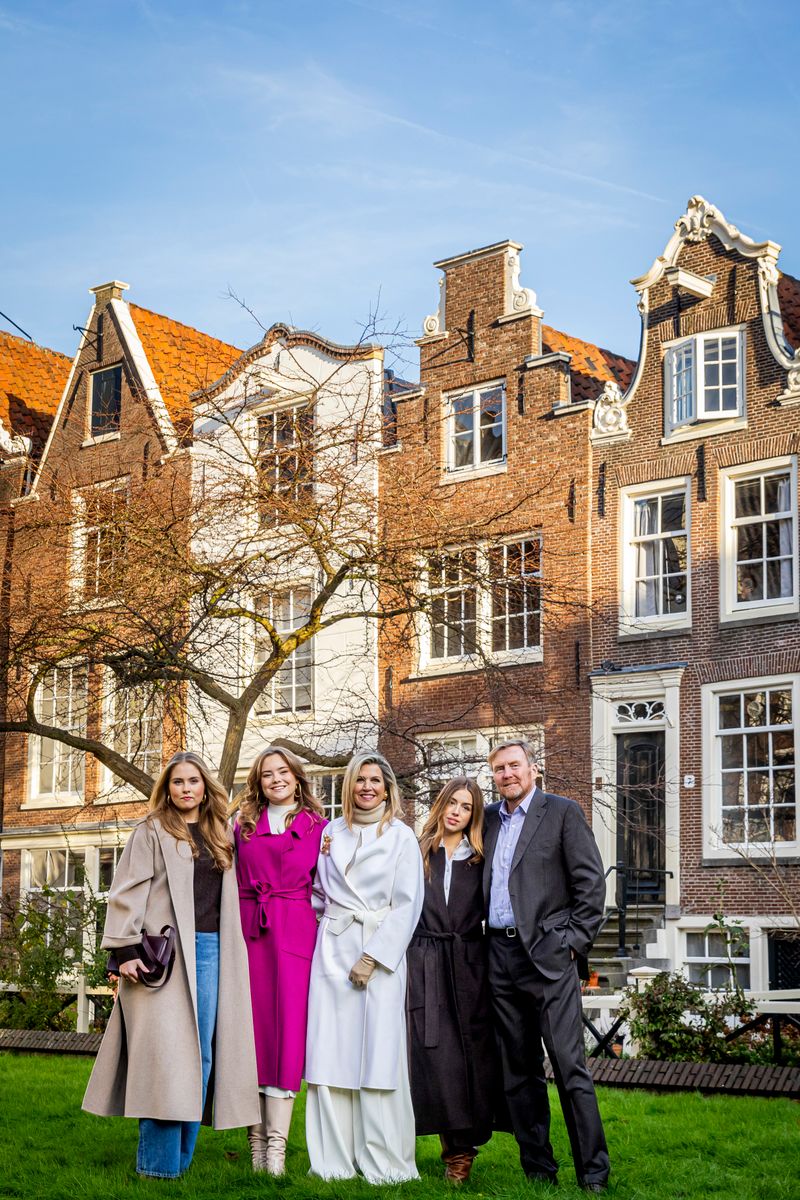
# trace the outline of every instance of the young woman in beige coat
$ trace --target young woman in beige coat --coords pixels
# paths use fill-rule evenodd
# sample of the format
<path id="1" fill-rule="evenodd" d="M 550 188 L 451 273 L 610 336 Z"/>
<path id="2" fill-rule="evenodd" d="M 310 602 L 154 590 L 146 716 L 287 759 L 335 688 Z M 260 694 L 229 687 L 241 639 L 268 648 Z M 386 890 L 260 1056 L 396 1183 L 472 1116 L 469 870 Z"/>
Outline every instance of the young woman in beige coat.
<path id="1" fill-rule="evenodd" d="M 189 1167 L 201 1122 L 210 1123 L 212 1103 L 215 1128 L 245 1127 L 259 1121 L 259 1104 L 246 950 L 242 935 L 226 794 L 196 754 L 180 751 L 167 765 L 153 789 L 148 817 L 135 828 L 122 854 L 109 895 L 103 947 L 115 950 L 120 961 L 119 993 L 82 1103 L 85 1110 L 96 1114 L 139 1118 L 138 1174 L 175 1179 Z M 144 967 L 135 951 L 144 931 L 158 934 L 166 924 L 176 929 L 176 959 L 170 979 L 158 989 L 147 988 L 139 979 Z M 213 1095 L 208 1090 L 213 1050 Z"/>

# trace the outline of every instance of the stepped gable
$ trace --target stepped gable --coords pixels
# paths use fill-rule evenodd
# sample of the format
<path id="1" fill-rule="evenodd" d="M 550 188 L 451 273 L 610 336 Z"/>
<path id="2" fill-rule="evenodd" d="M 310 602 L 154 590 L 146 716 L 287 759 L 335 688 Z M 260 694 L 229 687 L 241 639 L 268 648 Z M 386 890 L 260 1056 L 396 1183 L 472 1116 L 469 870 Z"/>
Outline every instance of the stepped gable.
<path id="1" fill-rule="evenodd" d="M 777 285 L 778 294 L 784 331 L 786 337 L 793 349 L 800 348 L 800 280 L 786 274 L 782 274 Z"/>
<path id="2" fill-rule="evenodd" d="M 131 303 L 129 310 L 163 400 L 179 435 L 192 425 L 193 413 L 190 398 L 191 394 L 206 388 L 224 374 L 241 355 L 242 350 L 170 318 Z"/>
<path id="3" fill-rule="evenodd" d="M 572 355 L 571 368 L 572 403 L 577 403 L 597 399 L 607 382 L 617 382 L 624 393 L 629 385 L 636 367 L 635 362 L 543 324 L 542 329 L 542 354 L 562 351 Z"/>
<path id="4" fill-rule="evenodd" d="M 71 359 L 56 351 L 43 347 L 0 329 L 0 419 L 8 435 L 29 437 L 32 442 L 32 457 L 38 458 L 44 446 L 70 372 Z"/>

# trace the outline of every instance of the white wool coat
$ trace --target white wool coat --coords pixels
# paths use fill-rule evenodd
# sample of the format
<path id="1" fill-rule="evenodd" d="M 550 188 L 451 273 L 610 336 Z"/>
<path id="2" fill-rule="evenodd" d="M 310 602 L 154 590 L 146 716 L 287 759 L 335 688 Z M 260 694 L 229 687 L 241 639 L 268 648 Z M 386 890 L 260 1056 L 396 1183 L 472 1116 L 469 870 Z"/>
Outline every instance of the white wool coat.
<path id="1" fill-rule="evenodd" d="M 421 913 L 424 888 L 421 854 L 413 831 L 401 821 L 393 820 L 378 837 L 376 825 L 348 827 L 342 817 L 326 827 L 328 851 L 320 853 L 315 888 L 325 901 L 311 969 L 308 1030 L 305 1076 L 309 1084 L 355 1090 L 365 1088 L 391 1091 L 399 1087 L 398 1064 L 405 1046 L 406 951 Z M 378 963 L 365 990 L 356 988 L 348 980 L 349 971 L 365 952 Z"/>
<path id="2" fill-rule="evenodd" d="M 99 1115 L 190 1121 L 208 1120 L 213 1099 L 213 1123 L 216 1128 L 233 1128 L 258 1123 L 260 1116 L 247 957 L 241 926 L 235 869 L 223 872 L 220 920 L 220 966 L 214 1060 L 205 1114 L 201 1113 L 202 1073 L 197 1018 L 194 897 L 193 890 L 194 862 L 189 845 L 174 838 L 154 819 L 141 822 L 133 831 L 124 850 L 109 893 L 103 948 L 112 949 L 139 943 L 143 929 L 157 934 L 165 924 L 177 929 L 175 965 L 170 980 L 157 990 L 121 979 L 118 994 L 83 1100 L 83 1109 Z"/>

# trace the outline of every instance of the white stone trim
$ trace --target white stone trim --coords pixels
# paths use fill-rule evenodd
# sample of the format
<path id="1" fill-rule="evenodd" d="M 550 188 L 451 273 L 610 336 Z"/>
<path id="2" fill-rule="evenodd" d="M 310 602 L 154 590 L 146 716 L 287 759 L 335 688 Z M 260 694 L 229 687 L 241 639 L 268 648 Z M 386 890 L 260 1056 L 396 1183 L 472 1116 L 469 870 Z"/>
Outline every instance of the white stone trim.
<path id="1" fill-rule="evenodd" d="M 60 401 L 52 421 L 47 439 L 29 495 L 30 498 L 37 492 L 51 446 L 57 430 L 59 429 L 64 408 L 73 386 L 78 363 L 88 338 L 92 320 L 97 306 L 93 304 L 81 333 L 81 337 L 78 348 L 73 358 L 68 377 L 64 387 Z"/>
<path id="2" fill-rule="evenodd" d="M 168 452 L 173 451 L 178 447 L 178 441 L 173 424 L 141 342 L 128 304 L 120 299 L 111 299 L 108 304 L 119 324 L 120 330 L 127 347 Z"/>
<path id="3" fill-rule="evenodd" d="M 606 676 L 591 676 L 593 815 L 593 828 L 605 869 L 617 861 L 616 772 L 616 733 L 630 733 L 635 725 L 618 719 L 616 709 L 618 703 L 638 700 L 662 700 L 664 705 L 665 757 L 665 868 L 673 874 L 665 878 L 665 901 L 667 905 L 678 905 L 680 898 L 680 695 L 680 687 L 684 666 L 658 668 L 651 671 L 616 671 Z M 613 872 L 608 876 L 606 904 L 615 905 L 616 880 Z M 656 728 L 652 722 L 646 722 L 646 729 Z"/>

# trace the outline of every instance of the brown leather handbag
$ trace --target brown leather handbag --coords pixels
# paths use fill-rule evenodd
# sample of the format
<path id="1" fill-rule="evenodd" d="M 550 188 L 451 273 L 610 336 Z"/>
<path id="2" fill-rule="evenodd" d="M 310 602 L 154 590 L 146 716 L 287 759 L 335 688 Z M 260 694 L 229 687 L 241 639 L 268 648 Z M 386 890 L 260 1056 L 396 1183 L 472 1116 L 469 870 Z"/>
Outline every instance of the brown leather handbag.
<path id="1" fill-rule="evenodd" d="M 138 957 L 146 969 L 146 973 L 137 970 L 139 980 L 149 988 L 157 988 L 162 986 L 170 979 L 175 959 L 176 932 L 173 927 L 166 924 L 158 935 L 143 931 L 141 941 L 136 947 Z M 107 974 L 120 975 L 120 966 L 116 954 L 113 950 L 109 955 L 106 968 Z"/>

